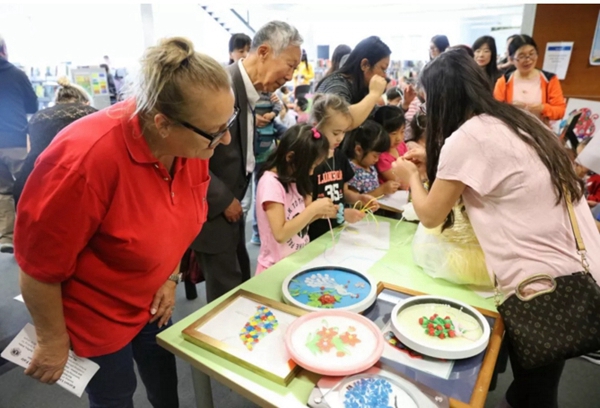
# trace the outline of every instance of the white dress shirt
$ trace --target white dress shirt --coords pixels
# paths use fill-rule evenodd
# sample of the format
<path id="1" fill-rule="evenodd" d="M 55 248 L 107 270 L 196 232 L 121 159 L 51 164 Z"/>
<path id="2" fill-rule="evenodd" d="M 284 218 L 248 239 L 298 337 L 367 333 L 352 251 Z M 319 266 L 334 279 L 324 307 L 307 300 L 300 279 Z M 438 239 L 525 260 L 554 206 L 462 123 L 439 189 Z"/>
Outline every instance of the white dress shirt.
<path id="1" fill-rule="evenodd" d="M 248 104 L 246 108 L 248 112 L 248 123 L 247 146 L 246 169 L 247 173 L 252 173 L 254 170 L 256 162 L 254 152 L 254 139 L 255 135 L 254 118 L 254 111 L 256 104 L 260 98 L 259 94 L 256 90 L 243 64 L 243 58 L 238 62 L 240 71 L 245 87 Z M 241 110 L 243 107 L 240 107 Z"/>

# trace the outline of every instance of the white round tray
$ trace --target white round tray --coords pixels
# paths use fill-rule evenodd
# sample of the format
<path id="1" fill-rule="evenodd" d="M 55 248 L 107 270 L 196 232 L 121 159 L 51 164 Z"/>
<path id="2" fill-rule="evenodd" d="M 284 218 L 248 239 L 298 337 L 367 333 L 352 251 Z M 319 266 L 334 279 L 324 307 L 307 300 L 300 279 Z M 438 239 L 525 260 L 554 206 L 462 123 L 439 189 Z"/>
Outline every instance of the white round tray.
<path id="1" fill-rule="evenodd" d="M 482 314 L 472 307 L 464 303 L 457 300 L 443 297 L 433 296 L 414 296 L 398 303 L 394 308 L 390 316 L 392 330 L 398 339 L 408 347 L 422 354 L 436 358 L 453 360 L 468 358 L 476 355 L 485 350 L 488 344 L 491 330 L 489 324 Z M 401 312 L 409 307 L 421 304 L 432 304 L 430 303 L 447 305 L 471 316 L 480 324 L 483 333 L 480 338 L 465 345 L 459 345 L 448 343 L 451 339 L 438 342 L 440 344 L 423 344 L 415 334 L 404 329 L 397 321 L 397 317 Z"/>
<path id="2" fill-rule="evenodd" d="M 321 266 L 290 274 L 284 281 L 282 285 L 283 299 L 287 303 L 308 311 L 339 310 L 360 313 L 369 308 L 377 300 L 377 284 L 367 274 L 346 268 L 335 266 Z M 307 304 L 307 295 L 292 296 L 295 288 L 303 292 L 309 292 L 315 295 L 328 294 L 339 297 L 339 301 L 334 302 L 332 307 L 326 307 Z M 307 283 L 307 278 L 312 280 L 310 287 Z M 351 282 L 347 283 L 349 278 Z"/>

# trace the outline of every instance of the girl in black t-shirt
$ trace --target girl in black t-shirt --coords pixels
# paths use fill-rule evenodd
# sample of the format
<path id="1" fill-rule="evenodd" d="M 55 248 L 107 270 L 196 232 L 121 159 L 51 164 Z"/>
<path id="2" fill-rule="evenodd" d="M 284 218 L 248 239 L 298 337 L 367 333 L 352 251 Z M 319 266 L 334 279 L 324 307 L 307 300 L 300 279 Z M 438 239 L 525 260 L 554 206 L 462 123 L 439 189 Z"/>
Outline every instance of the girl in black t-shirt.
<path id="1" fill-rule="evenodd" d="M 314 200 L 325 197 L 329 197 L 335 205 L 344 204 L 344 220 L 350 223 L 361 221 L 366 215 L 353 207 L 355 203 L 360 202 L 364 205 L 368 205 L 375 210 L 379 207 L 374 197 L 353 191 L 348 187 L 348 183 L 354 176 L 354 172 L 346 156 L 339 147 L 343 140 L 347 129 L 351 126 L 352 122 L 348 103 L 340 97 L 334 94 L 319 94 L 314 97 L 312 112 L 312 122 L 319 132 L 326 137 L 329 142 L 330 149 L 328 159 L 315 168 L 312 178 Z M 329 222 L 325 219 L 319 219 L 312 223 L 309 229 L 309 233 L 311 241 L 326 233 L 329 229 Z M 332 226 L 339 226 L 338 219 L 330 219 Z"/>

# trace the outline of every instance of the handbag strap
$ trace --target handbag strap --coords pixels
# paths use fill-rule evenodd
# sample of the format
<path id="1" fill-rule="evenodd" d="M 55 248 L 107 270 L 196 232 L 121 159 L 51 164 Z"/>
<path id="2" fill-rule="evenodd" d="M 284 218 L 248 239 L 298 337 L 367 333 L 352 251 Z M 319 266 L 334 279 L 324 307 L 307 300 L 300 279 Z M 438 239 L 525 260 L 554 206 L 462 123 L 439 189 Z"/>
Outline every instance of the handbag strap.
<path id="1" fill-rule="evenodd" d="M 576 242 L 577 251 L 581 258 L 581 263 L 583 268 L 586 273 L 589 273 L 589 263 L 587 259 L 587 253 L 580 230 L 576 217 L 570 194 L 565 190 L 564 193 L 568 214 L 570 222 Z"/>
<path id="2" fill-rule="evenodd" d="M 587 259 L 587 253 L 576 217 L 572 201 L 570 195 L 565 188 L 563 191 L 569 219 L 576 242 L 577 251 L 581 259 L 581 264 L 586 274 L 589 273 L 589 263 Z M 494 272 L 494 299 L 497 307 L 501 302 L 502 296 L 499 287 L 496 275 Z"/>

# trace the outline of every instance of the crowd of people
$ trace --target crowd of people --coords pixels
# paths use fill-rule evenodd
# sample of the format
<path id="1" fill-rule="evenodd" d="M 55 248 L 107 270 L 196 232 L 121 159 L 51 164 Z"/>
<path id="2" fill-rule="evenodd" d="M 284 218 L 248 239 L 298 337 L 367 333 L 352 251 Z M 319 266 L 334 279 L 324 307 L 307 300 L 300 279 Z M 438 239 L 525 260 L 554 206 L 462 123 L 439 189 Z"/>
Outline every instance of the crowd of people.
<path id="1" fill-rule="evenodd" d="M 575 165 L 547 124 L 564 116 L 566 104 L 556 75 L 537 69 L 538 47 L 531 36 L 517 34 L 508 40 L 506 61 L 498 63 L 494 37 L 477 38 L 472 47 L 451 45 L 443 34 L 431 38 L 430 59 L 417 85 L 391 86 L 387 75 L 392 49 L 377 36 L 368 37 L 352 48 L 343 44 L 334 50 L 330 71 L 317 83 L 299 31 L 288 23 L 273 20 L 257 31 L 253 39 L 242 33 L 231 36 L 228 67 L 201 53 L 186 38 L 167 38 L 145 52 L 131 97 L 96 113 L 85 91 L 63 79 L 53 107 L 36 113 L 28 124 L 26 115 L 37 112 L 36 100 L 26 76 L 8 62 L 7 46 L 0 38 L 0 252 L 13 250 L 14 193 L 18 202 L 14 241 L 23 297 L 35 324 L 38 343 L 26 374 L 50 384 L 59 380 L 70 350 L 101 365 L 87 389 L 92 408 L 130 406 L 136 386 L 134 360 L 153 407 L 178 407 L 175 357 L 157 345 L 155 335 L 171 325 L 182 255 L 190 246 L 206 279 L 207 302 L 213 301 L 253 276 L 245 238 L 246 218 L 254 219 L 253 243 L 260 245 L 256 275 L 342 223 L 356 223 L 366 216 L 361 208 L 378 211 L 378 197 L 409 188 L 416 213 L 425 227 L 453 228 L 452 207 L 461 199 L 500 290 L 509 297 L 522 279 L 540 273 L 558 276 L 581 268 L 563 198 L 572 197 L 593 275 L 600 279 L 600 237 L 589 206 L 597 204 L 597 180 L 588 204 L 582 180 L 590 171 Z M 564 360 L 535 370 L 521 367 L 509 345 L 514 380 L 506 394 L 506 407 L 555 407 Z M 26 150 L 27 133 L 31 141 L 31 151 Z"/>

